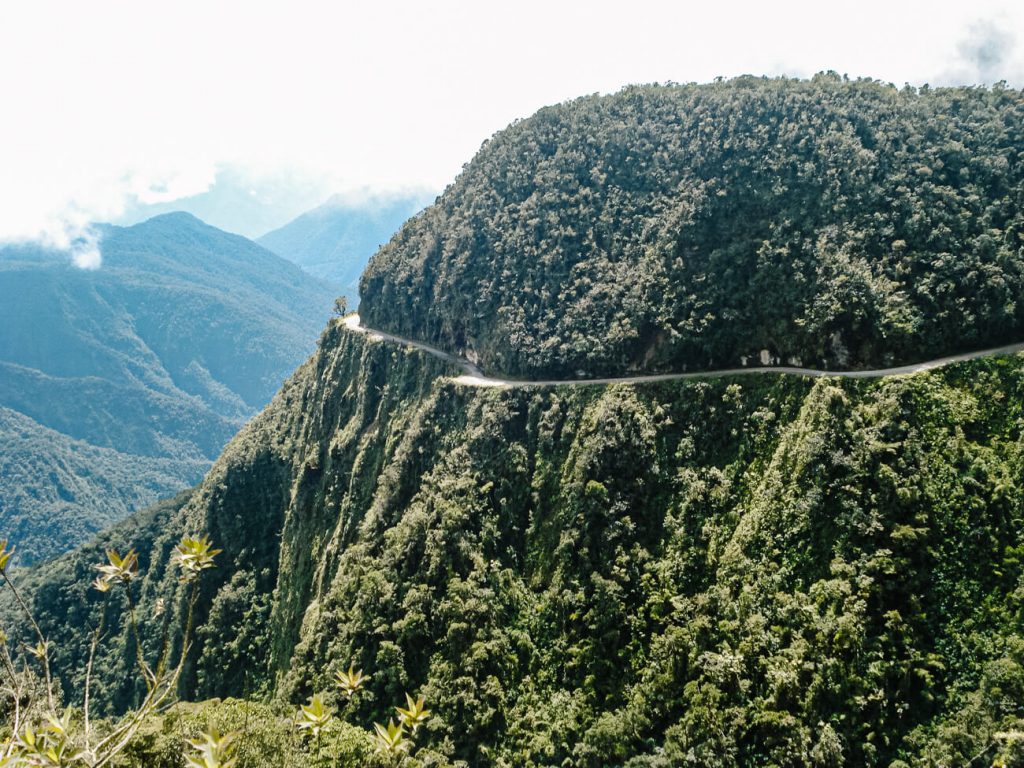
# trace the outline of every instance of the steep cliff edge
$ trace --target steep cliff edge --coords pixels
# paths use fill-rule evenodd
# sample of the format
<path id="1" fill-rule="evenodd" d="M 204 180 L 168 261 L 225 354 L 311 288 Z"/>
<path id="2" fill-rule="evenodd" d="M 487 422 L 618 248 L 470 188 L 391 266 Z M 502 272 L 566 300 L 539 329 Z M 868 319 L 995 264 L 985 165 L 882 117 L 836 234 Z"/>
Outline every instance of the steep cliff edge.
<path id="1" fill-rule="evenodd" d="M 99 599 L 85 588 L 106 542 L 141 549 L 143 640 L 154 651 L 167 618 L 185 610 L 169 550 L 182 533 L 208 533 L 223 552 L 202 582 L 198 631 L 181 688 L 186 697 L 260 696 L 293 703 L 315 691 L 332 691 L 332 673 L 353 663 L 373 676 L 345 716 L 358 723 L 385 722 L 406 691 L 425 694 L 433 714 L 417 736 L 443 764 L 521 768 L 963 765 L 1024 730 L 1024 355 L 978 359 L 911 376 L 858 380 L 766 374 L 625 385 L 484 388 L 460 385 L 437 357 L 349 331 L 335 319 L 312 357 L 229 446 L 199 487 L 130 521 L 90 546 L 26 576 L 69 698 L 80 692 L 88 623 Z M 631 88 L 546 109 L 493 138 L 435 205 L 413 219 L 374 259 L 361 282 L 366 325 L 479 356 L 488 372 L 555 375 L 725 365 L 754 354 L 855 367 L 925 359 L 1024 336 L 1022 94 L 1014 89 L 905 89 L 823 75 L 809 82 L 745 78 L 702 86 Z M 133 640 L 122 634 L 98 660 L 104 705 L 115 712 L 132 704 Z"/>

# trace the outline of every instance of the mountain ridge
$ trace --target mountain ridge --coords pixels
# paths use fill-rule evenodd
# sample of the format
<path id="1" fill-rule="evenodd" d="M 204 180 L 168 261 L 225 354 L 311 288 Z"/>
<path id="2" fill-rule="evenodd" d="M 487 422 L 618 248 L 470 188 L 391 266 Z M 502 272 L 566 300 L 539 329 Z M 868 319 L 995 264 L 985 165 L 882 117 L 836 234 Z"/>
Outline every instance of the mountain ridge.
<path id="1" fill-rule="evenodd" d="M 427 195 L 414 195 L 374 198 L 354 203 L 345 197 L 335 196 L 319 206 L 303 214 L 281 227 L 258 238 L 257 242 L 312 274 L 339 285 L 352 307 L 358 303 L 358 281 L 370 257 L 382 244 L 387 242 L 408 218 L 423 208 L 427 201 Z"/>
<path id="2" fill-rule="evenodd" d="M 18 485 L 7 489 L 18 504 L 6 506 L 0 524 L 17 519 L 23 531 L 33 517 L 44 536 L 23 540 L 22 551 L 33 557 L 55 554 L 113 519 L 87 485 L 78 486 L 84 495 L 77 504 L 59 508 L 49 502 L 45 484 L 28 483 L 40 493 L 27 493 L 28 466 L 39 467 L 52 449 L 69 458 L 66 465 L 85 471 L 85 455 L 94 456 L 107 478 L 128 483 L 123 496 L 147 504 L 155 501 L 150 478 L 160 476 L 161 495 L 193 485 L 239 427 L 268 401 L 292 369 L 310 352 L 333 300 L 333 291 L 286 261 L 246 239 L 209 226 L 187 213 L 163 215 L 131 227 L 98 226 L 102 263 L 97 270 L 80 270 L 59 252 L 23 245 L 0 250 L 0 405 L 28 417 L 42 428 L 38 440 L 19 439 L 11 451 L 24 468 L 8 465 L 4 480 Z M 113 451 L 131 465 L 147 468 L 134 480 L 116 468 L 117 461 L 102 450 Z M 165 466 L 173 466 L 176 485 L 170 485 Z M 112 505 L 122 514 L 131 507 L 119 502 Z M 56 441 L 48 429 L 65 437 Z"/>
<path id="3" fill-rule="evenodd" d="M 433 206 L 410 222 L 373 257 L 362 279 L 360 312 L 370 326 L 470 356 L 509 375 L 548 379 L 733 366 L 762 352 L 789 364 L 825 367 L 886 367 L 892 359 L 911 360 L 1004 343 L 1024 334 L 1022 217 L 1024 96 L 1015 89 L 911 89 L 824 74 L 807 81 L 747 77 L 701 85 L 632 86 L 610 96 L 589 96 L 543 109 L 492 137 Z"/>

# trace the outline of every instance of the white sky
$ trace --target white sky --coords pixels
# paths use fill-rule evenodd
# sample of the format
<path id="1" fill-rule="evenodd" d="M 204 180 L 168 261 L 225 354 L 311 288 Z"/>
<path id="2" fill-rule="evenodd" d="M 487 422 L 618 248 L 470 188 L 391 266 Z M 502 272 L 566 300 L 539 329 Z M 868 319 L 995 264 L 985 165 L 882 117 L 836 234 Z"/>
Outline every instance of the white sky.
<path id="1" fill-rule="evenodd" d="M 0 240 L 38 238 L 60 245 L 79 234 L 87 221 L 116 219 L 129 201 L 152 202 L 203 192 L 220 166 L 236 167 L 254 175 L 301 174 L 334 191 L 443 188 L 489 135 L 544 105 L 637 82 L 698 81 L 744 73 L 806 75 L 826 69 L 903 84 L 979 83 L 1002 79 L 1024 87 L 1024 4 L 1006 1 L 762 2 L 635 0 L 568 2 L 553 0 L 362 2 L 167 0 L 0 0 Z"/>

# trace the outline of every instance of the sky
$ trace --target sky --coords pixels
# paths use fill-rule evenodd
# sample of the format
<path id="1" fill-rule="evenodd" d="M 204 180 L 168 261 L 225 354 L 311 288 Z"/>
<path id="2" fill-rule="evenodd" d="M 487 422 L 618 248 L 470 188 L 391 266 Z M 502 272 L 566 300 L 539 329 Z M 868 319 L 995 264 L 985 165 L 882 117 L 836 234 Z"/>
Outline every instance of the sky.
<path id="1" fill-rule="evenodd" d="M 825 69 L 905 85 L 987 84 L 1000 80 L 1024 88 L 1024 3 L 1003 0 L 810 2 L 653 1 L 443 0 L 352 2 L 189 0 L 155 3 L 148 0 L 0 0 L 0 241 L 36 240 L 70 250 L 80 267 L 99 265 L 89 225 L 93 221 L 120 221 L 169 203 L 215 193 L 229 181 L 257 201 L 276 199 L 275 209 L 249 229 L 276 226 L 333 193 L 354 199 L 443 189 L 490 135 L 545 105 L 634 83 L 699 82 L 742 74 L 808 76 Z"/>

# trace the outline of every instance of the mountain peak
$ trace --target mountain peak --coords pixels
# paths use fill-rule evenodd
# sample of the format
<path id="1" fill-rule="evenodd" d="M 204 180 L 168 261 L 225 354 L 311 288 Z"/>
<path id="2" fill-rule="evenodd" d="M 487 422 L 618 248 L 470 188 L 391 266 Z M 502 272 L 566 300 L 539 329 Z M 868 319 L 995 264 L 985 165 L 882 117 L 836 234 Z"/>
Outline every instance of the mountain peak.
<path id="1" fill-rule="evenodd" d="M 148 228 L 167 226 L 183 228 L 206 229 L 222 231 L 212 226 L 193 214 L 186 211 L 174 211 L 154 216 L 124 229 L 140 229 L 144 230 Z"/>

